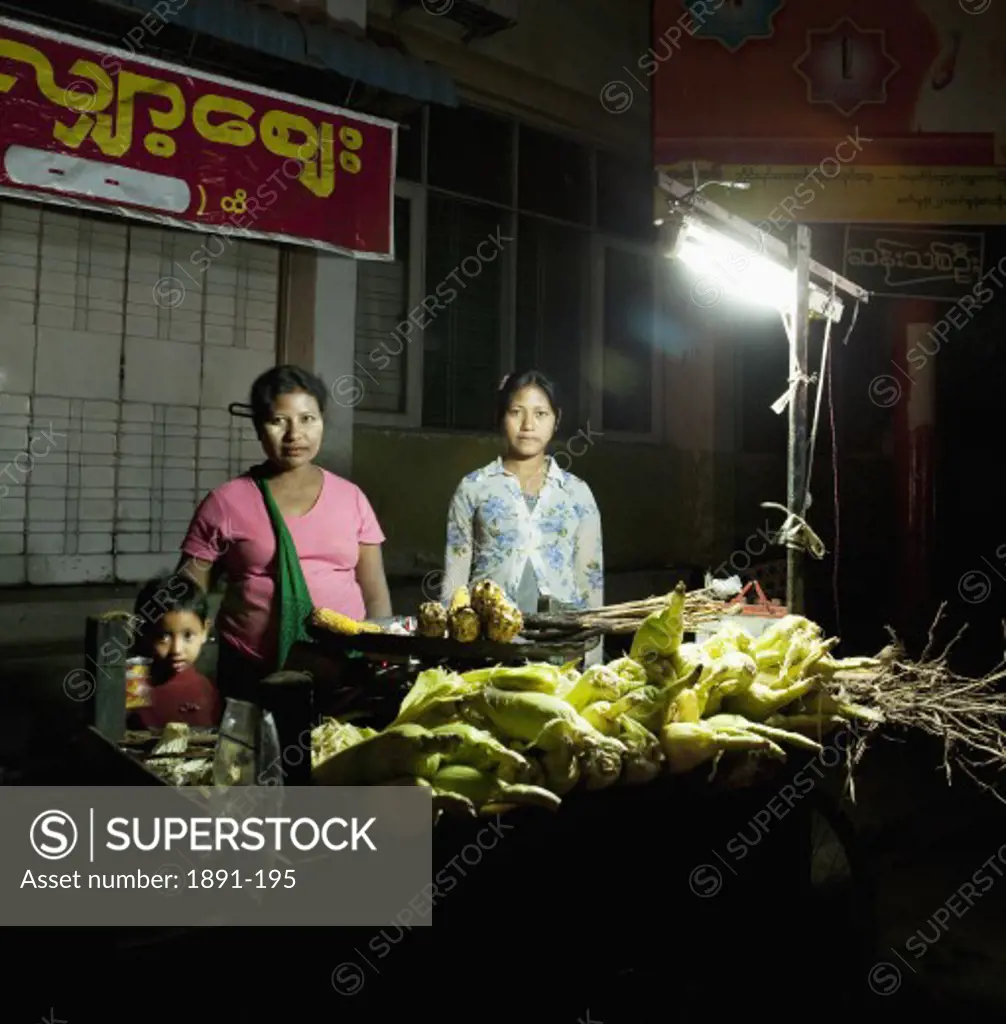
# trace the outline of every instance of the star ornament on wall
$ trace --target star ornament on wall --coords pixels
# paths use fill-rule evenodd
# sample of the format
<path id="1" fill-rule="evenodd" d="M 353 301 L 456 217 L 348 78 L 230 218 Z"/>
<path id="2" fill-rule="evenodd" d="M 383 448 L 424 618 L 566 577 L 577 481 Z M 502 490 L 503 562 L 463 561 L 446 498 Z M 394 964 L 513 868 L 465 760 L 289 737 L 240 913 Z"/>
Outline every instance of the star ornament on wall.
<path id="1" fill-rule="evenodd" d="M 750 40 L 771 38 L 774 32 L 774 19 L 787 0 L 685 0 L 685 5 L 695 27 L 692 33 L 695 38 L 715 39 L 731 52 L 735 52 Z"/>
<path id="2" fill-rule="evenodd" d="M 884 30 L 875 29 L 864 30 L 849 18 L 843 18 L 827 30 L 808 30 L 806 50 L 794 64 L 794 69 L 807 82 L 807 102 L 814 104 L 829 104 L 845 116 L 851 115 L 863 105 L 884 103 L 887 99 L 887 83 L 900 69 L 900 64 L 886 51 Z"/>

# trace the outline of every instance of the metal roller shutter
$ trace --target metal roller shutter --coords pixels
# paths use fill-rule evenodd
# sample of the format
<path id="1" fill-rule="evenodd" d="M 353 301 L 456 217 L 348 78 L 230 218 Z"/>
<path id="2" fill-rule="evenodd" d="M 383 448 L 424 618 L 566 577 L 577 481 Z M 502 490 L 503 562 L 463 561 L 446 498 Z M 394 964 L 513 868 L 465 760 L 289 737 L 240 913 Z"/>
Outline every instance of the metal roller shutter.
<path id="1" fill-rule="evenodd" d="M 208 491 L 256 462 L 262 453 L 247 421 L 234 421 L 227 412 L 229 402 L 246 400 L 253 377 L 276 362 L 280 251 L 275 246 L 56 211 L 41 205 L 1 202 L 0 211 L 0 455 L 0 585 L 138 581 L 175 565 L 183 535 L 196 505 Z"/>

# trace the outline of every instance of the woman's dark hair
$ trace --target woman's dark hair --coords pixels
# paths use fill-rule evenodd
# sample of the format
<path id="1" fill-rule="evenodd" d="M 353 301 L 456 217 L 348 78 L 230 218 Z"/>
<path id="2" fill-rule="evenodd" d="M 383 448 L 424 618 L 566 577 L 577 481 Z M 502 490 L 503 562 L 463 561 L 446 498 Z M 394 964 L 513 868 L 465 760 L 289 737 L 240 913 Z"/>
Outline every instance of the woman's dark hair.
<path id="1" fill-rule="evenodd" d="M 524 388 L 532 386 L 540 389 L 546 396 L 556 417 L 557 426 L 561 416 L 561 407 L 558 400 L 555 384 L 544 374 L 537 370 L 528 370 L 511 374 L 505 377 L 499 388 L 497 400 L 497 426 L 502 425 L 515 394 Z"/>
<path id="2" fill-rule="evenodd" d="M 209 611 L 208 595 L 191 578 L 180 573 L 152 578 L 144 586 L 137 597 L 134 608 L 134 629 L 141 633 L 154 626 L 169 612 L 185 611 L 194 613 L 205 625 Z"/>
<path id="3" fill-rule="evenodd" d="M 320 412 L 324 414 L 328 393 L 324 382 L 314 374 L 295 365 L 280 365 L 262 373 L 252 384 L 250 401 L 253 420 L 258 431 L 272 416 L 276 399 L 282 395 L 302 391 L 312 396 L 317 402 Z"/>

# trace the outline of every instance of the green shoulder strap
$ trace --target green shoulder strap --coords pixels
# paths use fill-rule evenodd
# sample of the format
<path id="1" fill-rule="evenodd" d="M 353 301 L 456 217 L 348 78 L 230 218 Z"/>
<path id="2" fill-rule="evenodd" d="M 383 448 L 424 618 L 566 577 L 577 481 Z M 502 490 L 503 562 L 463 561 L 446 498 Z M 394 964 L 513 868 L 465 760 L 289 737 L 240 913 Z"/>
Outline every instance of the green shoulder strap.
<path id="1" fill-rule="evenodd" d="M 312 600 L 302 571 L 298 554 L 293 540 L 264 478 L 256 473 L 255 480 L 263 496 L 273 526 L 277 544 L 277 570 L 276 593 L 279 605 L 278 612 L 279 629 L 277 670 L 282 670 L 293 645 L 299 642 L 313 642 L 306 629 L 306 624 L 314 609 Z"/>

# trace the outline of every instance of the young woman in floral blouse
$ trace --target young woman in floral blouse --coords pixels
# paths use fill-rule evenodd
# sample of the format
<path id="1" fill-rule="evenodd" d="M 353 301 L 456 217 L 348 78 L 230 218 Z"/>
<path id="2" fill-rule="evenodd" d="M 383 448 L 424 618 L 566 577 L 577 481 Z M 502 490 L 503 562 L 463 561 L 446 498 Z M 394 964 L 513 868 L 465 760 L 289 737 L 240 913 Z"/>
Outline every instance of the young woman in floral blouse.
<path id="1" fill-rule="evenodd" d="M 590 489 L 580 478 L 562 469 L 546 451 L 562 417 L 551 380 L 535 370 L 506 377 L 499 391 L 497 420 L 507 447 L 504 456 L 466 476 L 457 488 L 449 509 L 442 601 L 448 602 L 457 588 L 487 578 L 496 581 L 522 612 L 600 607 L 603 603 L 603 559 L 600 514 Z"/>

